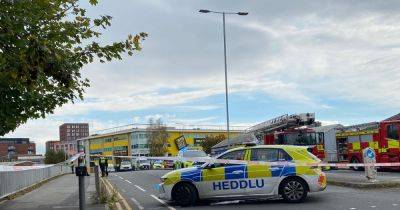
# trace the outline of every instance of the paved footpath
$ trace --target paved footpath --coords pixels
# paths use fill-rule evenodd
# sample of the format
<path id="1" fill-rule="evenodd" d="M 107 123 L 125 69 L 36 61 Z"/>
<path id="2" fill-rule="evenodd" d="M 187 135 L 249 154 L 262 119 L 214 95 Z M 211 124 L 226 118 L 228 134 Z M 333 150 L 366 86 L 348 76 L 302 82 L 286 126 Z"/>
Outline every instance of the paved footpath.
<path id="1" fill-rule="evenodd" d="M 73 210 L 79 209 L 78 177 L 73 174 L 67 174 L 50 181 L 46 183 L 40 187 L 28 193 L 18 197 L 16 199 L 4 201 L 0 203 L 0 209 L 3 210 L 20 209 L 47 210 L 62 209 L 60 210 L 75 209 Z M 104 204 L 93 204 L 94 202 L 95 189 L 94 176 L 85 177 L 86 199 L 87 209 L 104 209 Z"/>

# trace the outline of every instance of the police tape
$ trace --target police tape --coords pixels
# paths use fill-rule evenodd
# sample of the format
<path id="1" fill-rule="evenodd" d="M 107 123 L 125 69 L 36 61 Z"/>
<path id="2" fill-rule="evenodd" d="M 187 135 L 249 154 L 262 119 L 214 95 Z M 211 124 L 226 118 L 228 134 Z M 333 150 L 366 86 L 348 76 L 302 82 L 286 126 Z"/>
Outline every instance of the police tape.
<path id="1" fill-rule="evenodd" d="M 179 161 L 183 162 L 187 161 L 205 163 L 211 164 L 215 163 L 226 164 L 250 164 L 248 165 L 257 164 L 265 164 L 271 166 L 291 166 L 314 167 L 335 167 L 339 168 L 358 167 L 391 167 L 400 166 L 400 162 L 395 162 L 373 163 L 327 163 L 320 161 L 310 162 L 294 161 L 296 162 L 290 161 L 250 161 L 244 160 L 222 159 L 218 159 L 210 157 L 170 157 L 160 156 L 156 157 L 138 156 L 140 157 L 132 156 L 126 156 L 104 155 L 89 155 L 92 157 L 109 157 L 130 159 L 153 160 Z"/>

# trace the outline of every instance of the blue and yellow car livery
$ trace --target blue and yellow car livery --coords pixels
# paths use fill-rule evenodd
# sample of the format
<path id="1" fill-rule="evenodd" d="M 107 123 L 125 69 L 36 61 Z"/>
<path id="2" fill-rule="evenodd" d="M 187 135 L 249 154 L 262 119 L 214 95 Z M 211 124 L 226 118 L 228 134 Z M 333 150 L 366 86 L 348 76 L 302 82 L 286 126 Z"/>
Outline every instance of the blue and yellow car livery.
<path id="1" fill-rule="evenodd" d="M 166 200 L 173 200 L 182 206 L 194 205 L 198 199 L 219 199 L 243 197 L 264 196 L 274 196 L 279 195 L 289 202 L 302 202 L 306 197 L 308 192 L 323 191 L 326 187 L 326 177 L 319 167 L 315 166 L 320 160 L 308 152 L 306 147 L 299 146 L 279 145 L 262 145 L 258 146 L 235 148 L 220 155 L 215 159 L 258 161 L 245 164 L 217 163 L 207 163 L 202 166 L 187 168 L 173 171 L 166 174 L 161 178 L 162 182 L 159 186 L 159 197 Z"/>

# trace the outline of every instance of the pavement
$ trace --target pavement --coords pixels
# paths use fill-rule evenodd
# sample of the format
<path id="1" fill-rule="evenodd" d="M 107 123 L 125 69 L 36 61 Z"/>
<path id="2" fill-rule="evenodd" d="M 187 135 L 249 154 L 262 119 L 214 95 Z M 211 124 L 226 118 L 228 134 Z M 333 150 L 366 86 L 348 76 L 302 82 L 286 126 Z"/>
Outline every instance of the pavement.
<path id="1" fill-rule="evenodd" d="M 78 177 L 73 174 L 66 174 L 46 183 L 32 191 L 18 197 L 12 200 L 7 200 L 0 202 L 0 210 L 14 210 L 16 209 L 20 210 L 52 210 L 56 209 L 61 210 L 74 210 L 79 209 Z M 86 200 L 86 209 L 90 210 L 95 209 L 105 209 L 104 204 L 95 204 L 95 188 L 94 175 L 85 178 Z"/>
<path id="2" fill-rule="evenodd" d="M 366 176 L 364 171 L 342 170 L 332 170 L 330 171 L 326 171 L 328 183 L 334 185 L 350 187 L 357 188 L 373 188 L 396 187 L 400 187 L 400 172 L 377 172 L 377 179 L 372 182 L 367 180 Z"/>
<path id="3" fill-rule="evenodd" d="M 244 208 L 251 209 L 275 209 L 279 210 L 286 209 L 306 210 L 311 209 L 347 209 L 351 210 L 364 209 L 375 209 L 400 210 L 400 188 L 368 189 L 360 189 L 338 186 L 328 185 L 327 189 L 323 192 L 313 193 L 309 194 L 308 198 L 304 203 L 296 204 L 289 204 L 284 202 L 280 199 L 274 199 L 252 200 L 244 201 L 244 200 L 209 202 L 201 202 L 198 206 L 183 208 L 186 209 L 240 209 Z M 158 193 L 155 187 L 160 181 L 160 177 L 169 171 L 165 170 L 148 170 L 146 171 L 134 171 L 111 173 L 108 178 L 110 182 L 114 185 L 129 203 L 133 209 L 169 210 L 182 209 L 181 207 L 172 205 L 173 203 L 160 200 L 157 197 Z M 384 176 L 395 177 L 400 176 L 400 174 L 391 173 Z M 345 172 L 340 172 L 336 171 L 335 173 L 350 173 L 353 171 Z M 357 171 L 356 175 L 359 175 Z"/>

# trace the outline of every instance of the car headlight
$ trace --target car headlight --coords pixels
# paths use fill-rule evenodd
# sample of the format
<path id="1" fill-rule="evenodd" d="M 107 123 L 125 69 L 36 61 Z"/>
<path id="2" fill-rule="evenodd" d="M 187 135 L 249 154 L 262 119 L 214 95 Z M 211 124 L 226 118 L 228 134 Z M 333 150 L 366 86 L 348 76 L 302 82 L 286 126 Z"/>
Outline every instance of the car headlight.
<path id="1" fill-rule="evenodd" d="M 160 178 L 162 183 L 164 183 L 165 182 L 167 178 L 166 177 L 162 177 Z"/>

